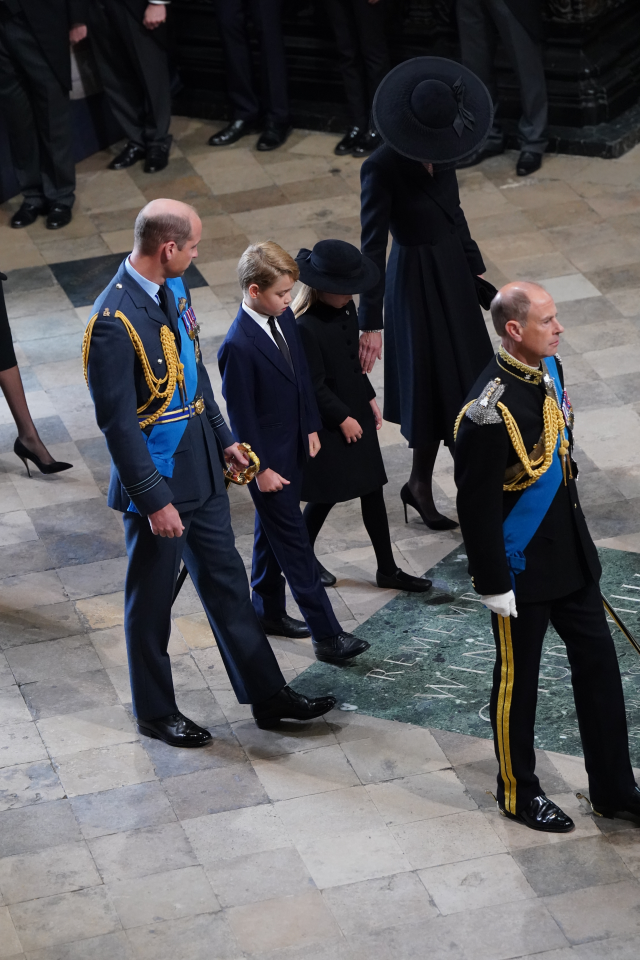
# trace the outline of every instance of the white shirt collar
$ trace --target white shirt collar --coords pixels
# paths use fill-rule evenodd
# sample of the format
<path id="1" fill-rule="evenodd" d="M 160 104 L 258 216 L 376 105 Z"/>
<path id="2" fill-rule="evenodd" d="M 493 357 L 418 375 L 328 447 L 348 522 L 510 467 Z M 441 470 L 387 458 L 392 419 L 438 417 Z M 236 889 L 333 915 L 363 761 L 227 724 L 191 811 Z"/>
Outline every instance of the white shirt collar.
<path id="1" fill-rule="evenodd" d="M 269 317 L 259 313 L 250 306 L 243 300 L 242 306 L 245 312 L 257 323 L 264 329 L 268 331 L 268 323 Z"/>
<path id="2" fill-rule="evenodd" d="M 131 264 L 128 256 L 125 261 L 125 268 L 129 274 L 142 288 L 155 302 L 158 302 L 158 297 L 159 285 L 156 283 L 142 276 Z"/>

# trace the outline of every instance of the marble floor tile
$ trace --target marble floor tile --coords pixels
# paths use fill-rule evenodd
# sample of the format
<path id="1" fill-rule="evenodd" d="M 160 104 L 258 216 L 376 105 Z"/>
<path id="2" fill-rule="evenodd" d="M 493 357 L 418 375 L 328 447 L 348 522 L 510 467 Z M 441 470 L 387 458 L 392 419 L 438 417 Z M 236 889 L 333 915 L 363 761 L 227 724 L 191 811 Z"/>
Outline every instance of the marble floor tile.
<path id="1" fill-rule="evenodd" d="M 329 836 L 333 834 L 370 829 L 375 830 L 383 827 L 384 822 L 377 809 L 363 786 L 353 786 L 293 799 L 275 802 L 274 807 L 275 811 L 284 824 L 289 836 L 296 842 L 310 838 Z"/>
<path id="2" fill-rule="evenodd" d="M 466 954 L 455 930 L 452 929 L 451 918 L 436 917 L 430 920 L 401 924 L 374 930 L 348 938 L 353 960 L 388 960 L 392 957 L 401 957 L 407 960 L 419 960 L 425 956 L 425 944 L 429 945 L 429 960 L 466 960 Z"/>
<path id="3" fill-rule="evenodd" d="M 317 886 L 321 889 L 394 875 L 411 869 L 410 862 L 389 830 L 385 827 L 370 826 L 366 829 L 329 833 L 322 835 L 310 835 L 296 842 L 296 847 Z"/>
<path id="4" fill-rule="evenodd" d="M 86 840 L 90 840 L 123 831 L 133 831 L 175 822 L 176 815 L 161 785 L 157 781 L 153 780 L 148 782 L 136 783 L 87 795 L 71 798 L 71 804 L 74 815 Z"/>
<path id="5" fill-rule="evenodd" d="M 32 718 L 19 688 L 15 684 L 4 688 L 0 697 L 0 725 L 29 722 Z"/>
<path id="6" fill-rule="evenodd" d="M 267 803 L 269 799 L 256 775 L 249 764 L 245 762 L 231 762 L 224 766 L 168 778 L 162 781 L 163 787 L 179 819 L 184 820 Z"/>
<path id="7" fill-rule="evenodd" d="M 90 853 L 84 841 L 51 847 L 41 851 L 0 859 L 0 888 L 4 901 L 8 905 L 97 886 L 102 882 Z"/>
<path id="8" fill-rule="evenodd" d="M 299 894 L 315 889 L 315 885 L 296 849 L 285 847 L 207 864 L 205 870 L 216 896 L 223 907 L 237 906 Z"/>
<path id="9" fill-rule="evenodd" d="M 3 811 L 0 815 L 0 857 L 4 858 L 38 852 L 45 848 L 74 843 L 83 840 L 68 800 L 60 799 Z"/>
<path id="10" fill-rule="evenodd" d="M 99 792 L 155 779 L 155 772 L 151 762 L 140 744 L 136 742 L 125 742 L 113 746 L 94 748 L 77 753 L 62 756 L 54 761 L 54 767 L 65 789 L 67 796 L 72 797 Z"/>
<path id="11" fill-rule="evenodd" d="M 459 812 L 477 809 L 477 805 L 467 792 L 453 770 L 442 770 L 432 773 L 397 779 L 368 785 L 366 789 L 386 824 L 390 826 L 454 814 Z"/>
<path id="12" fill-rule="evenodd" d="M 28 514 L 22 507 L 22 502 L 16 490 L 12 487 L 9 491 L 9 497 L 4 497 L 0 492 L 0 501 L 4 507 L 8 507 L 7 512 L 3 511 L 0 517 L 0 545 L 5 546 L 30 542 L 37 540 L 38 535 Z"/>
<path id="13" fill-rule="evenodd" d="M 158 740 L 143 736 L 141 738 L 143 747 L 154 765 L 157 774 L 161 779 L 195 773 L 202 770 L 215 769 L 245 761 L 246 757 L 228 725 L 222 724 L 212 728 L 212 740 L 205 747 L 194 749 L 172 747 Z"/>
<path id="14" fill-rule="evenodd" d="M 18 683 L 26 683 L 58 677 L 68 677 L 100 669 L 101 665 L 93 647 L 85 636 L 78 636 L 14 647 L 6 651 L 5 655 Z"/>
<path id="15" fill-rule="evenodd" d="M 5 906 L 0 906 L 0 958 L 22 956 L 22 948 L 13 924 L 8 908 Z"/>
<path id="16" fill-rule="evenodd" d="M 343 749 L 348 759 L 363 783 L 376 782 L 424 773 L 448 767 L 449 763 L 435 740 L 429 732 L 423 728 L 413 727 L 408 728 L 404 725 L 393 732 L 387 732 L 373 739 L 356 741 L 344 744 Z"/>
<path id="17" fill-rule="evenodd" d="M 271 801 L 284 800 L 359 785 L 360 780 L 346 758 L 340 746 L 336 744 L 307 752 L 297 752 L 267 760 L 253 760 L 253 766 Z"/>
<path id="18" fill-rule="evenodd" d="M 324 889 L 323 897 L 345 936 L 357 936 L 373 930 L 431 919 L 439 914 L 423 884 L 415 873 L 402 873 L 397 875 Z"/>
<path id="19" fill-rule="evenodd" d="M 136 960 L 184 960 L 212 960 L 212 956 L 219 960 L 242 960 L 243 955 L 232 934 L 226 917 L 219 913 L 210 913 L 182 919 L 160 922 L 154 921 L 152 925 L 145 927 L 136 927 L 126 932 Z"/>
<path id="20" fill-rule="evenodd" d="M 513 856 L 527 880 L 538 896 L 553 896 L 584 888 L 631 880 L 631 874 L 615 845 L 611 845 L 603 836 L 576 840 L 568 844 L 532 848 L 513 852 Z"/>
<path id="21" fill-rule="evenodd" d="M 292 846 L 287 830 L 271 805 L 264 805 L 245 809 L 234 810 L 187 820 L 183 824 L 185 831 L 198 858 L 206 866 L 217 861 L 233 859 L 242 856 Z"/>
<path id="22" fill-rule="evenodd" d="M 77 610 L 86 620 L 91 629 L 98 630 L 119 626 L 124 623 L 124 592 L 118 592 L 90 598 L 78 601 L 75 605 Z"/>
<path id="23" fill-rule="evenodd" d="M 60 716 L 66 714 L 73 714 L 98 706 L 113 706 L 118 703 L 117 695 L 107 675 L 103 670 L 88 672 L 72 678 L 60 677 L 22 684 L 21 691 L 33 720 L 39 720 L 47 717 Z"/>
<path id="24" fill-rule="evenodd" d="M 599 886 L 593 886 L 546 898 L 542 901 L 559 926 L 570 943 L 577 944 L 592 940 L 624 935 L 638 935 L 640 931 L 640 917 L 638 911 L 638 887 L 634 881 L 621 881 Z"/>
<path id="25" fill-rule="evenodd" d="M 574 948 L 573 955 L 579 960 L 597 960 L 604 956 L 609 960 L 634 960 L 640 948 L 640 937 L 627 937 L 623 935 L 580 945 Z"/>
<path id="26" fill-rule="evenodd" d="M 27 960 L 134 960 L 133 952 L 125 934 L 121 929 L 115 932 L 39 950 L 29 952 Z"/>
<path id="27" fill-rule="evenodd" d="M 530 886 L 518 865 L 508 854 L 498 854 L 434 867 L 419 871 L 419 877 L 441 914 L 446 915 L 517 901 L 536 898 L 536 891 Z"/>
<path id="28" fill-rule="evenodd" d="M 0 812 L 11 810 L 30 805 L 43 803 L 63 798 L 65 792 L 49 760 L 43 760 L 38 762 L 22 763 L 0 769 Z"/>
<path id="29" fill-rule="evenodd" d="M 10 909 L 11 917 L 23 948 L 28 951 L 109 933 L 119 928 L 118 919 L 104 887 L 96 887 L 65 894 L 34 900 L 13 905 Z"/>
<path id="30" fill-rule="evenodd" d="M 69 598 L 74 600 L 106 593 L 112 593 L 123 589 L 127 563 L 126 556 L 91 563 L 87 562 L 66 568 L 60 568 L 57 572 Z"/>
<path id="31" fill-rule="evenodd" d="M 140 878 L 109 882 L 106 886 L 111 901 L 125 930 L 165 920 L 173 920 L 204 913 L 215 913 L 220 907 L 201 866 L 190 866 L 179 869 L 169 870 Z"/>
<path id="32" fill-rule="evenodd" d="M 308 723 L 282 722 L 276 731 L 260 730 L 253 720 L 234 723 L 233 728 L 235 734 L 250 759 L 264 759 L 335 744 L 335 737 L 322 718 Z"/>
<path id="33" fill-rule="evenodd" d="M 162 825 L 122 832 L 92 839 L 87 844 L 102 879 L 106 883 L 140 877 L 197 865 L 197 861 L 180 823 L 170 823 Z"/>
<path id="34" fill-rule="evenodd" d="M 227 915 L 231 929 L 240 948 L 248 955 L 337 939 L 341 934 L 319 891 L 312 890 L 305 893 L 228 908 Z"/>
<path id="35" fill-rule="evenodd" d="M 36 727 L 33 722 L 15 722 L 0 727 L 0 768 L 13 766 L 20 763 L 30 762 L 47 759 L 48 755 L 44 744 Z"/>
<path id="36" fill-rule="evenodd" d="M 453 815 L 410 823 L 390 828 L 414 869 L 418 869 L 469 860 L 504 853 L 506 848 L 491 826 L 484 818 L 482 812 L 464 812 Z"/>
<path id="37" fill-rule="evenodd" d="M 121 705 L 98 707 L 76 713 L 46 718 L 38 721 L 37 726 L 48 750 L 52 756 L 58 758 L 90 749 L 106 747 L 138 740 L 138 735 L 127 713 Z"/>

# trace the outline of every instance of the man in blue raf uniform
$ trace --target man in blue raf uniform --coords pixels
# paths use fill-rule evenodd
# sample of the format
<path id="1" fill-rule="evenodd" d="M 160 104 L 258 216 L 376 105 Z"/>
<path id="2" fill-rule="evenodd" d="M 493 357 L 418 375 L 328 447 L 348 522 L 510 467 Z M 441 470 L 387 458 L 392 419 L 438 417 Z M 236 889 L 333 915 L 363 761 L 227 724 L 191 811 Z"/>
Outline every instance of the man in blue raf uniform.
<path id="1" fill-rule="evenodd" d="M 577 468 L 571 457 L 573 416 L 557 352 L 562 331 L 551 296 L 536 283 L 515 282 L 502 287 L 490 306 L 494 325 L 503 343 L 478 380 L 458 418 L 455 463 L 458 512 L 475 589 L 491 612 L 497 651 L 490 710 L 499 769 L 497 802 L 503 815 L 537 830 L 562 833 L 573 829 L 573 821 L 544 794 L 535 772 L 534 729 L 542 642 L 550 622 L 566 645 L 593 811 L 609 818 L 623 811 L 640 818 L 640 791 L 635 783 L 629 756 L 625 709 L 619 668 L 598 585 L 601 573 L 597 552 L 581 509 L 576 488 Z"/>
<path id="2" fill-rule="evenodd" d="M 197 323 L 182 276 L 196 253 L 202 225 L 193 208 L 172 200 L 155 200 L 136 217 L 134 250 L 96 302 L 82 348 L 85 369 L 99 424 L 113 459 L 108 504 L 123 513 L 129 563 L 125 587 L 125 628 L 134 710 L 140 733 L 177 746 L 200 747 L 212 737 L 177 710 L 168 649 L 172 599 L 181 559 L 185 562 L 206 613 L 239 702 L 250 703 L 259 726 L 271 726 L 283 718 L 305 720 L 322 715 L 336 704 L 332 696 L 310 700 L 288 688 L 251 604 L 245 570 L 234 544 L 223 474 L 224 459 L 236 470 L 248 464 L 219 412 L 200 353 Z"/>

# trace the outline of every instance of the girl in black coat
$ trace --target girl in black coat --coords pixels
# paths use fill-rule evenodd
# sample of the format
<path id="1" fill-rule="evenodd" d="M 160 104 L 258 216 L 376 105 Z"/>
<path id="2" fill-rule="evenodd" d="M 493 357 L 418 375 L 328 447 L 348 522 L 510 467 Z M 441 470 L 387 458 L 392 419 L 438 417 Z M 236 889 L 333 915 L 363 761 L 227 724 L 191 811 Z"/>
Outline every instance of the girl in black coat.
<path id="1" fill-rule="evenodd" d="M 302 249 L 296 258 L 303 286 L 292 306 L 297 318 L 323 425 L 320 435 L 321 449 L 314 459 L 306 463 L 301 496 L 307 503 L 303 514 L 312 545 L 334 504 L 360 497 L 364 524 L 371 539 L 377 562 L 377 586 L 426 593 L 432 582 L 405 573 L 398 568 L 393 555 L 383 490 L 387 480 L 377 435 L 383 421 L 371 383 L 362 371 L 358 357 L 358 319 L 352 296 L 376 282 L 378 269 L 352 245 L 339 240 L 324 240 L 315 245 L 313 251 Z M 321 579 L 325 585 L 333 585 L 337 578 L 321 567 Z"/>
<path id="2" fill-rule="evenodd" d="M 438 58 L 425 57 L 407 61 L 391 71 L 379 86 L 374 105 L 375 123 L 385 142 L 361 167 L 362 251 L 379 267 L 379 281 L 360 298 L 361 358 L 368 372 L 381 352 L 384 304 L 385 350 L 385 419 L 400 424 L 402 433 L 413 450 L 413 469 L 400 494 L 404 503 L 415 508 L 431 529 L 448 529 L 457 525 L 437 512 L 432 493 L 432 472 L 441 440 L 452 447 L 454 422 L 469 390 L 494 353 L 479 304 L 478 289 L 485 267 L 477 244 L 472 240 L 459 199 L 455 162 L 483 142 L 491 126 L 492 104 L 487 90 L 474 74 L 458 64 Z M 389 233 L 394 239 L 387 265 L 386 258 Z"/>

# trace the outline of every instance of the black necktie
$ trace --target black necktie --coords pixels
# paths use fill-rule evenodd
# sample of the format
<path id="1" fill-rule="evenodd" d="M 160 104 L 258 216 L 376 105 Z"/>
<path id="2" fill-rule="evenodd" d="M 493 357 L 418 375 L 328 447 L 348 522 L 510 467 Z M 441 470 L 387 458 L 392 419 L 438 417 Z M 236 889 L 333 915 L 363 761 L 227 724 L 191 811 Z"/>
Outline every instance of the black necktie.
<path id="1" fill-rule="evenodd" d="M 289 348 L 286 340 L 276 325 L 275 318 L 272 316 L 268 318 L 268 324 L 274 340 L 280 351 L 291 368 L 294 373 L 294 369 Z"/>
<path id="2" fill-rule="evenodd" d="M 179 353 L 181 349 L 181 338 L 179 329 L 176 318 L 169 306 L 166 287 L 162 284 L 158 290 L 158 298 L 160 302 L 160 306 L 168 321 L 169 326 L 175 336 L 178 350 Z"/>

